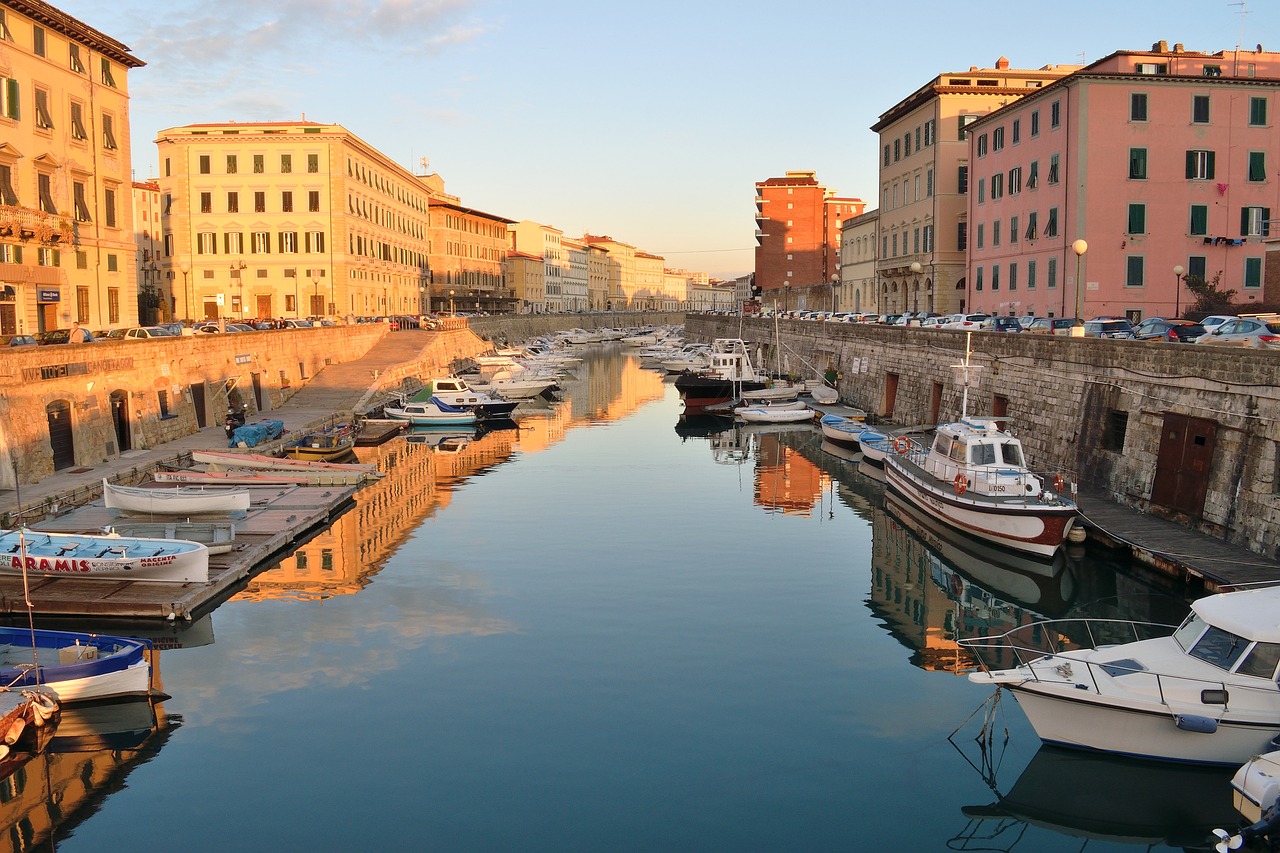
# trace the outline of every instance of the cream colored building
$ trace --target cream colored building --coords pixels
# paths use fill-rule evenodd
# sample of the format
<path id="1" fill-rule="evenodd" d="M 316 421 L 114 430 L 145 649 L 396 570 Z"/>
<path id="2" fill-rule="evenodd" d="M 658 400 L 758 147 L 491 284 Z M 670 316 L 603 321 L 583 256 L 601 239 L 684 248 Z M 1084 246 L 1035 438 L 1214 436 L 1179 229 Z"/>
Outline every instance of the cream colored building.
<path id="1" fill-rule="evenodd" d="M 437 173 L 420 178 L 430 193 L 429 257 L 428 264 L 430 281 L 428 300 L 433 310 L 439 310 L 451 290 L 456 300 L 464 300 L 468 312 L 509 313 L 517 310 L 518 303 L 505 276 L 506 257 L 511 248 L 508 230 L 511 220 L 462 205 L 460 198 L 445 192 L 443 179 Z"/>
<path id="2" fill-rule="evenodd" d="M 512 288 L 521 313 L 541 313 L 546 302 L 545 289 L 545 261 L 541 254 L 535 254 L 512 251 L 507 254 L 506 265 L 506 277 Z"/>
<path id="3" fill-rule="evenodd" d="M 691 292 L 695 285 L 697 280 L 686 271 L 681 269 L 664 269 L 663 275 L 662 298 L 659 304 L 660 310 L 669 311 L 682 309 L 689 304 Z M 701 280 L 706 280 L 704 275 Z"/>
<path id="4" fill-rule="evenodd" d="M 879 134 L 880 156 L 879 255 L 877 261 L 878 311 L 894 314 L 905 310 L 947 313 L 964 310 L 969 172 L 967 125 L 984 115 L 1075 70 L 1080 66 L 1050 65 L 1032 70 L 1010 68 L 1010 62 L 1002 56 L 992 68 L 971 67 L 966 71 L 940 74 L 887 110 L 871 129 Z"/>
<path id="5" fill-rule="evenodd" d="M 872 210 L 844 221 L 842 225 L 840 283 L 836 310 L 841 312 L 882 313 L 877 304 L 876 265 L 878 242 L 878 210 Z"/>
<path id="6" fill-rule="evenodd" d="M 127 71 L 145 65 L 122 43 L 43 3 L 0 2 L 0 334 L 31 333 L 70 326 L 74 320 L 95 329 L 136 322 L 137 308 L 131 202 L 131 155 L 128 111 Z"/>
<path id="7" fill-rule="evenodd" d="M 587 255 L 588 281 L 588 309 L 592 311 L 605 311 L 609 304 L 609 282 L 610 258 L 608 250 L 602 246 L 594 245 L 584 238 L 583 242 L 586 247 Z"/>
<path id="8" fill-rule="evenodd" d="M 428 309 L 429 189 L 420 178 L 339 125 L 304 121 L 288 122 L 197 124 L 163 130 L 157 136 L 162 200 L 162 274 L 172 284 L 178 317 L 193 319 L 323 316 L 381 316 L 424 313 Z"/>
<path id="9" fill-rule="evenodd" d="M 590 279 L 588 247 L 582 241 L 567 237 L 563 237 L 561 242 L 567 258 L 566 274 L 563 281 L 562 310 L 570 312 L 581 312 L 589 309 L 589 299 Z"/>
<path id="10" fill-rule="evenodd" d="M 634 256 L 635 260 L 635 289 L 627 306 L 634 310 L 659 310 L 665 304 L 664 283 L 664 258 L 647 252 L 637 251 Z"/>
<path id="11" fill-rule="evenodd" d="M 161 197 L 158 182 L 134 182 L 131 189 L 132 219 L 134 224 L 135 268 L 138 295 L 137 300 L 139 324 L 148 325 L 174 318 L 171 283 L 162 276 L 158 260 L 162 248 L 160 215 Z"/>
<path id="12" fill-rule="evenodd" d="M 512 251 L 542 257 L 544 262 L 543 285 L 543 299 L 537 303 L 527 302 L 521 308 L 522 312 L 534 313 L 557 312 L 564 310 L 563 295 L 564 282 L 568 275 L 569 260 L 563 245 L 563 232 L 556 228 L 529 220 L 522 220 L 511 224 L 508 228 L 511 241 Z"/>
<path id="13" fill-rule="evenodd" d="M 607 283 L 604 310 L 631 310 L 634 301 L 637 287 L 636 264 L 636 247 L 616 240 L 608 236 L 598 236 L 587 234 L 583 238 L 584 242 L 607 253 Z"/>

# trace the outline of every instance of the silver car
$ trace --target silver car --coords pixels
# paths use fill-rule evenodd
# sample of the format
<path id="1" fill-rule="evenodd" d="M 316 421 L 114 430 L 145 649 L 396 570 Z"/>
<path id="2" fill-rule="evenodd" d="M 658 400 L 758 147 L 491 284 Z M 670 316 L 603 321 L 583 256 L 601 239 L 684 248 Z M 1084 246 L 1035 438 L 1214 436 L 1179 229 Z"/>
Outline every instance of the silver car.
<path id="1" fill-rule="evenodd" d="M 1280 349 L 1280 315 L 1272 314 L 1246 316 L 1229 319 L 1197 339 L 1196 344 L 1215 345 L 1227 345 L 1271 349 Z"/>

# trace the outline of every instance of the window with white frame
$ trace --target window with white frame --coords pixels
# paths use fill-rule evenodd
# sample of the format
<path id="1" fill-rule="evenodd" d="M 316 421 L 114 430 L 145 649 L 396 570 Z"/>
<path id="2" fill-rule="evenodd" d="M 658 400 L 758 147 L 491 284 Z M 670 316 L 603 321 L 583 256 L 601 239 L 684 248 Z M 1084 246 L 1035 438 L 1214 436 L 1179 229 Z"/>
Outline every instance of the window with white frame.
<path id="1" fill-rule="evenodd" d="M 1241 236 L 1248 237 L 1260 237 L 1269 236 L 1269 208 L 1257 206 L 1242 207 L 1241 214 Z"/>
<path id="2" fill-rule="evenodd" d="M 1212 180 L 1215 175 L 1215 152 L 1211 150 L 1187 150 L 1186 155 L 1186 178 L 1193 180 Z"/>

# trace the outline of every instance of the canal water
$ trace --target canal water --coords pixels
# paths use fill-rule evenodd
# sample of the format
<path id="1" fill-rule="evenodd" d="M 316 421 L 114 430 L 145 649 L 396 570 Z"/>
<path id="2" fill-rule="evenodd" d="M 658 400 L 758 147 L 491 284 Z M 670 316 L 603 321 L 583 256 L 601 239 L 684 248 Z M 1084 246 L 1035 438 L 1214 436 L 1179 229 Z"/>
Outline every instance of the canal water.
<path id="1" fill-rule="evenodd" d="M 990 553 L 938 530 L 887 500 L 875 471 L 826 444 L 812 428 L 760 429 L 682 419 L 675 389 L 615 345 L 593 347 L 559 403 L 531 407 L 518 428 L 451 443 L 431 433 L 361 451 L 389 474 L 360 493 L 355 507 L 194 626 L 157 631 L 165 700 L 151 723 L 146 706 L 79 716 L 52 747 L 0 786 L 0 817 L 12 849 L 217 850 L 698 851 L 1207 849 L 1208 829 L 1233 822 L 1229 773 L 1108 760 L 1041 748 L 1013 699 L 987 705 L 988 693 L 963 679 L 955 639 L 1071 612 L 1177 622 L 1187 605 L 1099 557 L 1072 553 L 1047 566 Z"/>

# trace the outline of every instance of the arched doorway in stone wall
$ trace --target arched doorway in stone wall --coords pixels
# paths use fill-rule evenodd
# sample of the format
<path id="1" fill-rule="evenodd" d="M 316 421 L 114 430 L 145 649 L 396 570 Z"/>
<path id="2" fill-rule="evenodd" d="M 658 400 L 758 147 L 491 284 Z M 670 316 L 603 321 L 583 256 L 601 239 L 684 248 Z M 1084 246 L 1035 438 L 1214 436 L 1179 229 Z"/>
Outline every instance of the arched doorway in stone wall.
<path id="1" fill-rule="evenodd" d="M 115 390 L 110 395 L 111 412 L 118 454 L 132 449 L 129 415 L 129 393 L 125 390 Z"/>
<path id="2" fill-rule="evenodd" d="M 71 419 L 71 406 L 68 400 L 55 400 L 46 406 L 50 445 L 53 458 L 53 466 L 55 471 L 73 467 L 75 463 L 74 437 Z"/>

